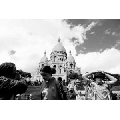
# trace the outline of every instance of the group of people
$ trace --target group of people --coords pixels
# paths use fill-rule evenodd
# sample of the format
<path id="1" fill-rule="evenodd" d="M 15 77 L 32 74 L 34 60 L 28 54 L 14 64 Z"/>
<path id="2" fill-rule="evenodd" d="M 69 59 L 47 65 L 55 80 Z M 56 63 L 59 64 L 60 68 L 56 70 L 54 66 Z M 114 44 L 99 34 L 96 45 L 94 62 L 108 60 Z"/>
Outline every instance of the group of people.
<path id="1" fill-rule="evenodd" d="M 78 80 L 73 81 L 69 81 L 69 83 L 65 83 L 65 81 L 62 81 L 62 78 L 58 78 L 57 80 L 51 75 L 56 73 L 55 69 L 54 69 L 49 66 L 44 66 L 40 71 L 40 73 L 44 80 L 41 85 L 40 92 L 39 92 L 41 101 L 42 100 L 111 100 L 112 98 L 110 87 L 112 83 L 113 85 L 117 80 L 117 79 L 105 72 L 101 71 L 94 72 L 92 73 L 88 73 L 84 75 L 82 75 L 82 80 L 76 79 Z M 16 70 L 16 65 L 13 63 L 4 63 L 0 65 L 0 99 L 3 100 L 15 100 L 15 99 L 18 94 L 22 94 L 25 93 L 28 87 L 27 81 L 25 79 L 18 77 L 21 79 L 16 79 L 16 76 L 18 76 Z"/>
<path id="2" fill-rule="evenodd" d="M 116 82 L 117 80 L 116 78 L 112 76 L 105 72 L 101 71 L 94 72 L 83 75 L 82 76 L 83 81 L 82 82 L 79 80 L 78 79 L 73 82 L 74 81 L 69 82 L 68 85 L 64 86 L 61 79 L 56 80 L 53 76 L 52 78 L 52 70 L 49 66 L 45 66 L 41 71 L 41 74 L 44 80 L 44 82 L 42 84 L 41 90 L 40 92 L 41 96 L 41 100 L 76 100 L 111 100 L 112 98 L 112 93 L 110 89 L 110 86 Z M 64 89 L 66 86 L 67 90 L 67 91 Z"/>

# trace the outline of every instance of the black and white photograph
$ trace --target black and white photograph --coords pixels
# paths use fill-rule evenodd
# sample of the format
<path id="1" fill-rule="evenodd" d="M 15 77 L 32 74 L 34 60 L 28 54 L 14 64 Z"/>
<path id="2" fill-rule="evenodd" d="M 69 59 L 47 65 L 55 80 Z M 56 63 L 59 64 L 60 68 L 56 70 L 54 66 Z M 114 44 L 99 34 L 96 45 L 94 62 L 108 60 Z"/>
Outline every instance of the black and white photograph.
<path id="1" fill-rule="evenodd" d="M 16 19 L 5 19 L 0 21 L 0 57 L 1 55 L 0 64 L 0 99 L 3 100 L 119 100 L 120 98 L 120 39 L 120 19 L 28 19 Z"/>
<path id="2" fill-rule="evenodd" d="M 120 84 L 120 32 L 119 1 L 115 0 L 113 1 L 103 0 L 99 1 L 91 0 L 78 1 L 78 0 L 39 0 L 5 0 L 0 2 L 0 119 L 3 120 L 46 120 L 102 120 L 119 120 L 119 116 Z"/>

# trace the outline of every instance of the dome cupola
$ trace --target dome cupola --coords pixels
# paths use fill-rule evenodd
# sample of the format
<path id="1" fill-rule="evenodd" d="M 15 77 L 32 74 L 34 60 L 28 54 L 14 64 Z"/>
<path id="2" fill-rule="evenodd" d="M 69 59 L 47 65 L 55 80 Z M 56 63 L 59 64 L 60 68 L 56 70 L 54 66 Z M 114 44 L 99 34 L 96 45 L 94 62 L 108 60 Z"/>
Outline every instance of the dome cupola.
<path id="1" fill-rule="evenodd" d="M 69 55 L 67 59 L 67 63 L 68 62 L 72 63 L 75 62 L 75 60 L 71 53 L 71 52 L 70 50 Z"/>
<path id="2" fill-rule="evenodd" d="M 61 44 L 60 39 L 59 37 L 58 42 L 59 43 L 55 46 L 54 47 L 52 51 L 52 52 L 56 52 L 57 51 L 58 52 L 63 51 L 61 52 L 66 52 L 66 51 L 63 45 Z"/>
<path id="3" fill-rule="evenodd" d="M 46 50 L 44 53 L 44 56 L 42 57 L 40 62 L 48 62 L 48 58 L 46 56 Z"/>

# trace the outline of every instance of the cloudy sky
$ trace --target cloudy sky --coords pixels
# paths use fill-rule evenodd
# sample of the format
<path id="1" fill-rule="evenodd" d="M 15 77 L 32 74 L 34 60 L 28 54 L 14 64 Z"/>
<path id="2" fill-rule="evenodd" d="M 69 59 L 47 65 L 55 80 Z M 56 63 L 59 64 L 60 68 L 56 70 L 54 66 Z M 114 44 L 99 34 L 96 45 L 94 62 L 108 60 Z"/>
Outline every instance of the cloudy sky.
<path id="1" fill-rule="evenodd" d="M 46 50 L 46 54 L 49 59 L 50 55 L 50 54 L 53 48 L 57 43 L 58 42 L 58 38 L 60 37 L 62 43 L 66 49 L 66 50 L 69 55 L 69 50 L 71 50 L 72 54 L 75 58 L 77 66 L 77 67 L 81 67 L 81 72 L 83 73 L 98 70 L 102 70 L 113 73 L 119 73 L 120 75 L 120 20 L 118 19 L 99 19 L 101 20 L 95 19 L 40 19 L 16 19 L 18 20 L 12 19 L 1 19 L 0 22 L 0 63 L 7 62 L 14 62 L 16 65 L 17 69 L 21 69 L 27 72 L 35 73 L 41 58 L 44 54 L 45 49 Z"/>

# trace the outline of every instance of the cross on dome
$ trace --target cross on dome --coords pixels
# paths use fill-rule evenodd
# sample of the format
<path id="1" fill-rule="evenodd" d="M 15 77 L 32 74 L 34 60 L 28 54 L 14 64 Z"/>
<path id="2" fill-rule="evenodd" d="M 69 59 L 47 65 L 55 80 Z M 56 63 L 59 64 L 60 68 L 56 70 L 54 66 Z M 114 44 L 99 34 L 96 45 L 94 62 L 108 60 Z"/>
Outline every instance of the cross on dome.
<path id="1" fill-rule="evenodd" d="M 46 51 L 45 49 L 44 55 L 46 55 Z"/>
<path id="2" fill-rule="evenodd" d="M 45 49 L 44 55 L 41 59 L 41 62 L 48 62 L 48 58 L 46 56 L 46 51 Z"/>
<path id="3" fill-rule="evenodd" d="M 60 42 L 61 38 L 60 40 L 60 36 L 58 39 L 58 42 Z"/>

